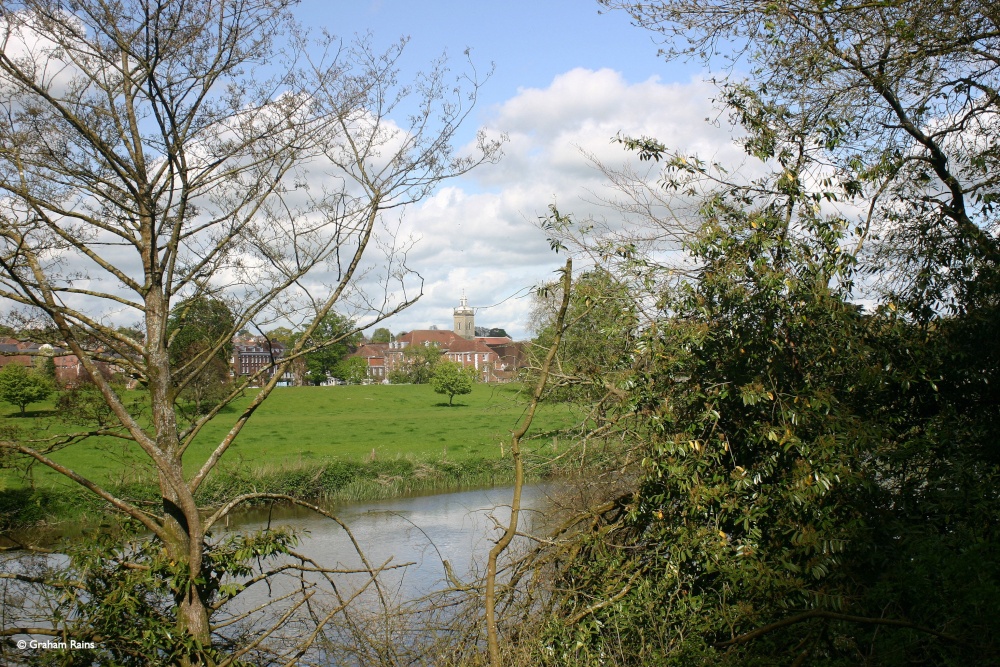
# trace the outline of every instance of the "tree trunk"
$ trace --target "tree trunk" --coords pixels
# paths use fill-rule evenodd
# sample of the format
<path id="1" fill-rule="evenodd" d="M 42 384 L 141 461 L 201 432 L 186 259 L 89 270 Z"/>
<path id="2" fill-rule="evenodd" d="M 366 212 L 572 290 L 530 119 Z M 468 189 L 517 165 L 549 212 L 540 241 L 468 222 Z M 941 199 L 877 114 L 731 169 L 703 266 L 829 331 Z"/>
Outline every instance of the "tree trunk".
<path id="1" fill-rule="evenodd" d="M 166 338 L 169 304 L 164 295 L 153 290 L 146 298 L 147 329 L 150 333 L 147 345 L 150 399 L 157 446 L 167 460 L 157 463 L 163 508 L 163 525 L 169 535 L 164 545 L 174 570 L 180 576 L 176 577 L 174 594 L 177 607 L 177 631 L 190 635 L 199 647 L 206 648 L 211 645 L 209 615 L 198 580 L 201 574 L 204 533 L 202 520 L 193 497 L 184 479 L 183 464 L 174 405 L 175 391 L 172 385 L 172 372 Z M 189 658 L 185 661 L 191 665 L 203 664 L 199 658 Z"/>

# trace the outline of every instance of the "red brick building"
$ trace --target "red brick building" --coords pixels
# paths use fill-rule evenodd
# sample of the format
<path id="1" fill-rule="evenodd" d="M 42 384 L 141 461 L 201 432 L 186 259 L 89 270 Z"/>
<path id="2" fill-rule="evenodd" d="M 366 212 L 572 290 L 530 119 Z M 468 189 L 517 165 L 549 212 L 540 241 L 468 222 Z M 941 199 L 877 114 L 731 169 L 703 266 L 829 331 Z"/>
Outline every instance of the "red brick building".
<path id="1" fill-rule="evenodd" d="M 0 368 L 10 364 L 18 364 L 29 368 L 37 366 L 42 358 L 50 356 L 54 359 L 56 384 L 61 387 L 74 387 L 82 382 L 90 380 L 90 375 L 77 356 L 61 348 L 29 341 L 21 341 L 11 338 L 0 338 Z M 100 373 L 107 379 L 122 372 L 121 368 L 112 363 L 97 361 L 96 365 Z"/>
<path id="2" fill-rule="evenodd" d="M 524 363 L 523 344 L 514 342 L 508 337 L 475 337 L 469 334 L 475 330 L 474 313 L 463 294 L 461 305 L 455 309 L 455 324 L 462 332 L 434 329 L 416 330 L 400 335 L 392 343 L 368 343 L 361 345 L 353 355 L 365 359 L 368 367 L 368 377 L 377 382 L 387 381 L 390 373 L 402 366 L 403 350 L 412 345 L 436 346 L 448 360 L 476 370 L 480 382 L 506 382 L 512 380 Z"/>
<path id="3" fill-rule="evenodd" d="M 277 341 L 270 341 L 243 340 L 233 345 L 233 353 L 231 362 L 234 376 L 238 378 L 242 377 L 257 376 L 253 383 L 259 386 L 264 384 L 271 379 L 275 370 L 274 366 L 283 356 L 285 352 L 285 347 Z M 292 379 L 290 369 L 280 381 L 284 384 L 292 384 Z"/>

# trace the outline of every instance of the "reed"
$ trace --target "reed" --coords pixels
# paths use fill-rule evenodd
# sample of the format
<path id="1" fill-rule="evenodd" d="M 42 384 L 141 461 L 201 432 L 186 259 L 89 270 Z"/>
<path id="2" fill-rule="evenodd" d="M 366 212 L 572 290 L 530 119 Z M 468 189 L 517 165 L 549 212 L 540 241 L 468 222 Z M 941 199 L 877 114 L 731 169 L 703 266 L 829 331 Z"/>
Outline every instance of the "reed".
<path id="1" fill-rule="evenodd" d="M 199 491 L 198 502 L 207 508 L 217 506 L 237 495 L 255 492 L 286 494 L 304 499 L 340 503 L 366 502 L 414 494 L 439 493 L 512 484 L 514 473 L 510 458 L 423 458 L 412 456 L 397 456 L 390 459 L 359 460 L 302 458 L 278 463 L 271 462 L 253 466 L 242 460 L 223 465 L 208 478 Z M 0 491 L 0 530 L 7 531 L 64 523 L 92 524 L 101 520 L 111 511 L 109 506 L 91 494 L 69 487 L 62 488 L 12 489 Z M 113 493 L 134 503 L 153 506 L 160 503 L 158 485 L 152 476 L 136 473 L 108 487 Z M 528 466 L 528 480 L 537 481 L 565 475 L 573 464 L 536 458 L 534 465 Z"/>

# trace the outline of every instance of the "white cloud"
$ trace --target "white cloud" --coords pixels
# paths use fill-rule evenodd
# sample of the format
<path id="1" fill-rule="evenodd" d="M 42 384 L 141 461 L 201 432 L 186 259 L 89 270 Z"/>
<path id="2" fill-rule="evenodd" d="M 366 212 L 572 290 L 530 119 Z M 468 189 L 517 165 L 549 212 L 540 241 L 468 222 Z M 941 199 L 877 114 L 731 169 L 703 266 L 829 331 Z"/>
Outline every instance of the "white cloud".
<path id="1" fill-rule="evenodd" d="M 705 121 L 718 115 L 710 103 L 716 88 L 703 81 L 665 84 L 654 78 L 638 83 L 629 83 L 616 71 L 575 69 L 556 77 L 546 89 L 521 89 L 517 95 L 489 111 L 485 126 L 509 136 L 501 163 L 480 168 L 467 177 L 444 188 L 407 213 L 403 229 L 421 238 L 407 262 L 425 277 L 425 295 L 418 304 L 388 322 L 393 332 L 436 325 L 451 326 L 451 312 L 464 288 L 472 306 L 486 306 L 498 303 L 515 294 L 531 294 L 526 288 L 552 279 L 565 258 L 550 251 L 545 234 L 534 224 L 552 202 L 578 219 L 603 213 L 592 200 L 603 185 L 601 176 L 583 154 L 588 153 L 610 165 L 638 160 L 611 139 L 617 135 L 654 137 L 670 147 L 730 164 L 738 163 L 745 157 L 727 130 Z M 529 298 L 518 298 L 477 312 L 477 325 L 505 327 L 514 337 L 524 337 Z"/>
<path id="2" fill-rule="evenodd" d="M 398 233 L 400 240 L 411 236 L 420 240 L 407 254 L 406 263 L 424 278 L 424 296 L 416 305 L 384 323 L 394 332 L 432 326 L 451 327 L 453 309 L 464 288 L 471 305 L 478 307 L 477 325 L 503 327 L 516 338 L 525 337 L 531 287 L 553 279 L 565 256 L 554 254 L 536 223 L 552 203 L 578 219 L 607 214 L 593 201 L 604 185 L 602 176 L 588 161 L 586 153 L 610 165 L 628 161 L 638 164 L 637 158 L 611 139 L 618 134 L 655 137 L 668 146 L 730 164 L 739 163 L 744 157 L 727 130 L 705 121 L 718 115 L 710 101 L 716 91 L 712 85 L 699 80 L 682 83 L 664 83 L 655 78 L 633 84 L 613 70 L 574 69 L 554 78 L 549 87 L 521 89 L 514 97 L 486 111 L 483 125 L 493 134 L 506 133 L 505 158 L 495 165 L 484 165 L 463 178 L 449 182 L 415 206 L 406 208 Z M 385 267 L 376 253 L 366 263 L 374 268 L 361 282 L 370 295 L 379 295 L 378 281 L 387 279 Z M 310 189 L 323 187 L 318 168 L 310 176 Z M 319 291 L 324 274 L 307 281 Z M 458 151 L 467 154 L 473 151 L 468 146 Z M 396 227 L 390 214 L 387 226 Z"/>

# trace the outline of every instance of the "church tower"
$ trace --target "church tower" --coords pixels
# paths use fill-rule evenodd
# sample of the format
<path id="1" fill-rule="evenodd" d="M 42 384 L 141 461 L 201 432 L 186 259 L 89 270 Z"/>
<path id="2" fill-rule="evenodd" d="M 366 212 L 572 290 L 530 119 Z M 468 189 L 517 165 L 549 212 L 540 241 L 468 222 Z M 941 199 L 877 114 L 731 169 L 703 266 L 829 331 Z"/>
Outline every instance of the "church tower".
<path id="1" fill-rule="evenodd" d="M 453 331 L 463 338 L 471 340 L 475 337 L 475 333 L 474 310 L 468 306 L 467 300 L 463 289 L 460 305 L 454 309 L 454 326 Z"/>

